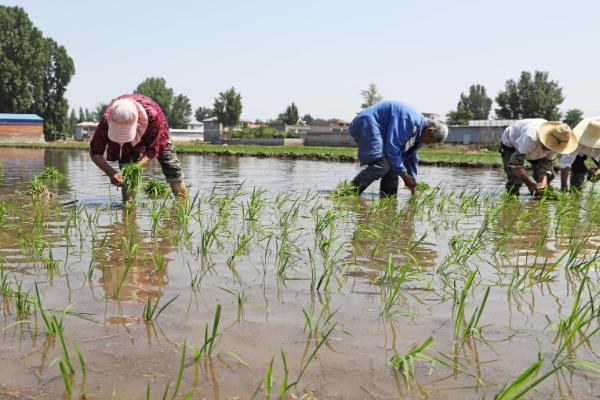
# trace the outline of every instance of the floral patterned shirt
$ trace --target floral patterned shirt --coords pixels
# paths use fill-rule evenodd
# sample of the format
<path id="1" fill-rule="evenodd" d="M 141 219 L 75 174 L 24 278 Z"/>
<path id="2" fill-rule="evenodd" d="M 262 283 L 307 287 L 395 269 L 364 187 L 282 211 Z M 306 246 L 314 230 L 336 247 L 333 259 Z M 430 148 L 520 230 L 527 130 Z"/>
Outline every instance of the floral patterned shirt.
<path id="1" fill-rule="evenodd" d="M 170 141 L 168 126 L 165 115 L 158 104 L 153 100 L 145 95 L 137 94 L 126 94 L 118 97 L 114 100 L 129 98 L 141 104 L 148 116 L 148 126 L 139 143 L 133 146 L 129 142 L 122 145 L 121 160 L 127 160 L 131 152 L 135 151 L 146 156 L 151 159 L 157 157 L 166 147 Z M 106 157 L 107 161 L 119 161 L 120 148 L 119 144 L 109 140 L 108 135 L 108 122 L 109 114 L 105 112 L 96 130 L 90 143 L 90 154 L 96 154 L 103 155 L 106 149 Z"/>

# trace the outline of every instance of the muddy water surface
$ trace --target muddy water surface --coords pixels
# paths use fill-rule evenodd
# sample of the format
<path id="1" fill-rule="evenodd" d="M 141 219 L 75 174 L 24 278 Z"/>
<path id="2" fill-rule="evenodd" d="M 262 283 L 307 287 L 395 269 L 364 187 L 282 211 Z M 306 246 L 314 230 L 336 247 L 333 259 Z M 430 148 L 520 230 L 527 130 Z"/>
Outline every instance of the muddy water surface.
<path id="1" fill-rule="evenodd" d="M 277 398 L 285 375 L 282 353 L 287 363 L 288 398 L 491 398 L 541 357 L 543 361 L 538 376 L 561 367 L 525 395 L 530 398 L 590 398 L 598 393 L 597 348 L 597 257 L 600 211 L 589 193 L 566 202 L 501 201 L 501 171 L 423 167 L 419 176 L 432 186 L 441 186 L 411 201 L 404 190 L 394 204 L 373 199 L 377 187 L 360 200 L 331 200 L 327 194 L 341 179 L 352 179 L 359 166 L 345 163 L 185 155 L 181 157 L 194 200 L 190 205 L 138 196 L 138 205 L 125 209 L 119 204 L 120 195 L 81 151 L 0 150 L 4 171 L 0 181 L 0 196 L 5 206 L 0 233 L 2 315 L 0 319 L 0 398 L 68 398 L 58 361 L 67 362 L 58 336 L 49 333 L 36 304 L 35 284 L 46 315 L 61 319 L 67 351 L 74 368 L 71 398 L 122 398 L 161 398 L 168 384 L 169 396 L 190 394 L 191 398 L 264 398 L 269 391 L 266 376 L 271 360 L 273 381 L 270 398 Z M 65 179 L 50 185 L 57 198 L 47 202 L 33 202 L 27 191 L 29 180 L 46 166 L 54 166 L 65 174 Z M 433 341 L 413 358 L 415 372 L 404 375 L 389 363 L 396 355 L 406 355 L 414 344 L 424 344 L 430 336 Z M 588 316 L 566 345 L 559 323 L 570 315 L 579 290 L 578 315 Z M 221 309 L 213 353 L 196 356 L 211 333 L 217 308 Z M 154 322 L 144 322 L 144 306 L 160 301 L 157 310 L 174 298 Z M 473 331 L 464 331 L 489 290 L 486 301 Z M 464 312 L 458 305 L 464 287 L 473 271 L 473 282 L 464 295 Z M 80 348 L 87 368 L 83 375 L 73 342 Z M 161 176 L 159 165 L 150 165 L 144 176 Z M 24 298 L 29 310 L 19 312 L 17 303 Z M 184 342 L 187 349 L 181 370 Z"/>

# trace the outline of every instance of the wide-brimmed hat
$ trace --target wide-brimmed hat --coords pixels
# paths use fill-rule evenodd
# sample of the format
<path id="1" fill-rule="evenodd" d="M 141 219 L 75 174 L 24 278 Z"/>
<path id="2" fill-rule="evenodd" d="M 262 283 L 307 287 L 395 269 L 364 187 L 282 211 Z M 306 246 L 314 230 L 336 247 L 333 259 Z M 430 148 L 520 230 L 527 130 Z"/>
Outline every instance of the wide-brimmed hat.
<path id="1" fill-rule="evenodd" d="M 555 121 L 549 121 L 540 125 L 539 130 L 539 139 L 542 144 L 554 152 L 562 154 L 568 154 L 576 150 L 578 144 L 578 140 L 569 126 L 563 123 Z"/>
<path id="2" fill-rule="evenodd" d="M 133 100 L 127 99 L 120 99 L 113 102 L 111 106 L 110 114 L 108 120 L 108 138 L 112 141 L 121 144 L 130 142 L 136 138 L 138 121 L 138 110 Z"/>
<path id="3" fill-rule="evenodd" d="M 573 130 L 573 131 L 579 142 L 584 146 L 591 148 L 600 148 L 600 117 L 593 117 L 582 120 Z"/>

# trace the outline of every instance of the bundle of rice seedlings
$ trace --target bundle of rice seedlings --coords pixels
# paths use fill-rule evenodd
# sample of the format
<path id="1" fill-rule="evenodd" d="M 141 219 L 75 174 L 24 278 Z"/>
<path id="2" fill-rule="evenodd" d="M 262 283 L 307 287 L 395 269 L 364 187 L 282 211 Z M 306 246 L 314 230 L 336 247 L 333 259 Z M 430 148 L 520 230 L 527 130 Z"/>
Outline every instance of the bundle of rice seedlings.
<path id="1" fill-rule="evenodd" d="M 40 180 L 44 182 L 52 181 L 56 181 L 64 179 L 64 176 L 57 168 L 53 167 L 45 167 L 43 171 L 35 176 Z"/>
<path id="2" fill-rule="evenodd" d="M 126 192 L 138 192 L 141 186 L 142 182 L 142 175 L 143 167 L 136 163 L 131 163 L 123 166 L 123 171 L 122 176 L 124 183 L 124 188 Z"/>
<path id="3" fill-rule="evenodd" d="M 144 186 L 143 190 L 149 197 L 154 198 L 164 198 L 170 194 L 170 189 L 168 185 L 162 181 L 155 178 L 151 178 Z"/>
<path id="4" fill-rule="evenodd" d="M 337 184 L 334 188 L 330 196 L 336 198 L 354 196 L 358 194 L 357 188 L 351 182 L 343 181 Z"/>

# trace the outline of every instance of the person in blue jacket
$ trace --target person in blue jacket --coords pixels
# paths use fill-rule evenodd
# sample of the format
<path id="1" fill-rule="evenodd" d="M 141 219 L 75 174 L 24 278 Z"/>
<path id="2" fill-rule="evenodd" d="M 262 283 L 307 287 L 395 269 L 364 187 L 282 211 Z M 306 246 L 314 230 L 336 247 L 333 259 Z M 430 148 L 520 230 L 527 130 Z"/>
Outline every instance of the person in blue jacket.
<path id="1" fill-rule="evenodd" d="M 383 101 L 365 109 L 356 116 L 349 126 L 349 132 L 358 144 L 358 156 L 361 166 L 367 165 L 351 182 L 360 195 L 373 181 L 380 179 L 380 192 L 382 197 L 397 195 L 399 176 L 414 195 L 416 188 L 416 182 L 418 159 L 417 150 L 424 144 L 440 143 L 446 139 L 448 132 L 448 127 L 444 122 L 434 118 L 427 118 L 406 104 L 395 101 Z"/>

